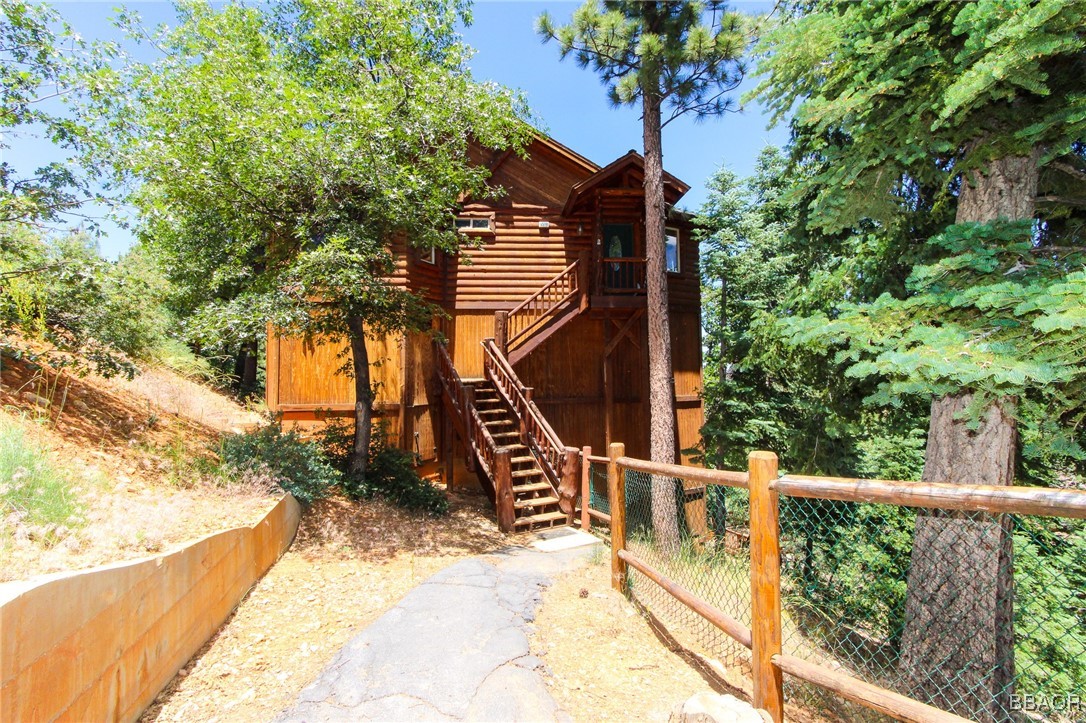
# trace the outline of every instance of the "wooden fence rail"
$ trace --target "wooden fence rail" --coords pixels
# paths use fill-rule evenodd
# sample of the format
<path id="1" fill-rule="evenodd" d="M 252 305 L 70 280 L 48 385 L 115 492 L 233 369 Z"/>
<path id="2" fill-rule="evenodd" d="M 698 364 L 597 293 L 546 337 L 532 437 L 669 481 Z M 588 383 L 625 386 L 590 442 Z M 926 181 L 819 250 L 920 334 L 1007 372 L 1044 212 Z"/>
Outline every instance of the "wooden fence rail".
<path id="1" fill-rule="evenodd" d="M 777 456 L 770 452 L 751 452 L 746 472 L 712 470 L 657 463 L 625 457 L 624 444 L 610 444 L 608 457 L 593 457 L 589 446 L 582 449 L 582 527 L 590 527 L 592 517 L 603 521 L 611 527 L 612 586 L 628 594 L 628 568 L 632 567 L 751 651 L 754 705 L 768 712 L 775 722 L 784 720 L 783 673 L 900 720 L 962 723 L 966 719 L 857 678 L 783 653 L 782 646 L 779 495 L 808 498 L 984 512 L 1086 518 L 1086 491 L 1039 488 L 960 485 L 788 475 L 778 478 Z M 631 470 L 653 475 L 750 490 L 750 546 L 752 629 L 748 628 L 657 571 L 626 548 L 625 472 Z M 610 516 L 590 508 L 591 465 L 606 462 Z"/>

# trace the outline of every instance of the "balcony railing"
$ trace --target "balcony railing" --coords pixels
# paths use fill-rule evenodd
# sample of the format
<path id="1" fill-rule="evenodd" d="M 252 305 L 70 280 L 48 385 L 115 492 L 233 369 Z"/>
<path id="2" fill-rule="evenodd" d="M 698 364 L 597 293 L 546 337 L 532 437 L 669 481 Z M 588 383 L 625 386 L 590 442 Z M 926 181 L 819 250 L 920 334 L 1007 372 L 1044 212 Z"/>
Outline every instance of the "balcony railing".
<path id="1" fill-rule="evenodd" d="M 644 294 L 646 289 L 645 276 L 646 276 L 645 259 L 639 258 L 622 257 L 620 258 L 601 258 L 598 268 L 600 291 L 605 294 Z"/>

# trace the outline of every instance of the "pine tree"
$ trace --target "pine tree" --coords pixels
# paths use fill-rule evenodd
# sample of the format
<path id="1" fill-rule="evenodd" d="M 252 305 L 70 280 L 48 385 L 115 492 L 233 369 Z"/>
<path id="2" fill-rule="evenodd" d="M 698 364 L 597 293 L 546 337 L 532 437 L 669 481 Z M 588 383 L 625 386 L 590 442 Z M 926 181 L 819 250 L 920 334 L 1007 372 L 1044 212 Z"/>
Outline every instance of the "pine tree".
<path id="1" fill-rule="evenodd" d="M 662 129 L 675 118 L 688 113 L 700 117 L 722 114 L 733 106 L 726 93 L 736 88 L 746 70 L 740 59 L 746 45 L 741 16 L 727 11 L 725 2 L 669 2 L 650 0 L 589 0 L 573 14 L 572 23 L 558 28 L 546 12 L 538 19 L 538 30 L 544 41 L 557 40 L 563 59 L 571 54 L 581 67 L 590 67 L 600 75 L 613 105 L 641 105 L 643 121 L 647 308 L 651 432 L 650 451 L 652 461 L 674 463 L 677 454 L 665 248 L 665 212 L 662 153 Z M 678 545 L 677 509 L 669 484 L 653 484 L 653 523 L 663 545 Z"/>
<path id="2" fill-rule="evenodd" d="M 1020 401 L 1032 395 L 1048 395 L 1065 429 L 1074 429 L 1083 412 L 1086 277 L 1079 269 L 1084 248 L 1058 240 L 1053 209 L 1037 206 L 1041 172 L 1072 177 L 1082 173 L 1081 139 L 1086 137 L 1086 99 L 1081 80 L 1086 69 L 1086 6 L 1074 0 L 971 2 L 885 1 L 866 3 L 807 2 L 764 39 L 760 49 L 766 78 L 757 93 L 781 115 L 793 109 L 800 150 L 824 161 L 808 183 L 808 224 L 832 234 L 865 218 L 884 225 L 891 222 L 911 188 L 938 188 L 941 198 L 956 205 L 955 224 L 927 243 L 927 260 L 915 266 L 901 297 L 885 294 L 868 303 L 840 303 L 832 316 L 816 315 L 790 322 L 797 344 L 836 344 L 850 376 L 882 379 L 875 401 L 892 402 L 906 395 L 928 395 L 931 407 L 924 480 L 968 484 L 1010 484 L 1014 478 Z M 929 517 L 919 521 L 911 569 L 902 672 L 912 694 L 980 720 L 1003 719 L 1014 676 L 1009 533 L 1005 521 L 983 524 Z M 1070 193 L 1054 202 L 1073 217 L 1083 201 Z M 1081 455 L 1081 444 L 1065 436 L 1067 450 Z"/>

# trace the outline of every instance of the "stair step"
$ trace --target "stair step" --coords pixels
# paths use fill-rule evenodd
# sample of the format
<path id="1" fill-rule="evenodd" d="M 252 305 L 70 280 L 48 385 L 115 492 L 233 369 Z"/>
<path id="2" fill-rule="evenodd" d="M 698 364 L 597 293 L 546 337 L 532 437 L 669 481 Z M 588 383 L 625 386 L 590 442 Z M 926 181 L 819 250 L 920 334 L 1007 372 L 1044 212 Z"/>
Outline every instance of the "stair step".
<path id="1" fill-rule="evenodd" d="M 553 496 L 530 498 L 514 501 L 514 509 L 521 509 L 533 507 L 541 507 L 558 503 L 558 498 Z"/>
<path id="2" fill-rule="evenodd" d="M 535 457 L 530 455 L 526 456 L 515 457 L 511 458 L 511 463 L 515 464 L 522 463 L 531 462 L 535 462 Z"/>
<path id="3" fill-rule="evenodd" d="M 498 415 L 505 415 L 505 409 L 486 409 L 484 410 L 477 410 L 481 417 L 492 417 Z"/>
<path id="4" fill-rule="evenodd" d="M 524 493 L 548 490 L 552 489 L 550 484 L 546 482 L 540 482 L 538 483 L 531 483 L 519 485 L 514 485 L 512 488 L 514 493 Z"/>
<path id="5" fill-rule="evenodd" d="M 514 424 L 514 420 L 502 419 L 495 419 L 497 420 L 485 421 L 482 423 L 489 428 L 490 427 L 509 426 Z"/>
<path id="6" fill-rule="evenodd" d="M 531 477 L 542 476 L 542 471 L 538 469 L 531 470 L 518 470 L 512 472 L 512 477 L 517 478 L 524 478 Z"/>
<path id="7" fill-rule="evenodd" d="M 515 520 L 515 526 L 520 527 L 536 524 L 544 523 L 567 519 L 567 514 L 560 512 L 549 512 L 520 518 Z"/>
<path id="8" fill-rule="evenodd" d="M 519 438 L 520 435 L 518 430 L 518 432 L 503 432 L 493 433 L 491 436 L 496 439 L 501 438 L 507 438 L 512 437 Z"/>

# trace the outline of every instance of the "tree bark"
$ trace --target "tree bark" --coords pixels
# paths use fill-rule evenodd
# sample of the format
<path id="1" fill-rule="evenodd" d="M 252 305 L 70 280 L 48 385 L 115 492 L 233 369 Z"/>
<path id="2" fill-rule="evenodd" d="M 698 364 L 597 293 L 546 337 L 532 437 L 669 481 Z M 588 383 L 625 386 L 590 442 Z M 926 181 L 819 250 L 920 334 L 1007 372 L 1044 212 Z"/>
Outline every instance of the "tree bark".
<path id="1" fill-rule="evenodd" d="M 255 391 L 257 386 L 258 356 L 258 345 L 256 341 L 250 341 L 244 346 L 245 352 L 244 366 L 241 381 L 241 390 L 247 395 L 251 394 Z"/>
<path id="2" fill-rule="evenodd" d="M 1010 517 L 934 512 L 918 516 L 909 571 L 900 669 L 907 692 L 913 697 L 978 721 L 1010 721 L 1010 702 L 1015 674 L 1013 616 L 1013 542 Z M 1007 485 L 1013 484 L 1017 438 L 1013 399 L 1002 399 L 981 412 L 980 427 L 971 431 L 962 414 L 973 400 L 972 394 L 956 394 L 932 401 L 923 481 L 930 482 Z M 1033 216 L 1038 176 L 1038 154 L 1001 159 L 992 162 L 985 173 L 974 173 L 962 181 L 956 217 L 957 223 L 1028 219 Z"/>
<path id="3" fill-rule="evenodd" d="M 661 123 L 661 101 L 657 79 L 642 77 L 643 118 L 647 313 L 649 369 L 650 455 L 653 462 L 674 463 L 676 458 L 676 444 L 673 379 L 665 246 L 665 210 L 663 179 Z M 665 550 L 677 550 L 679 542 L 678 512 L 673 479 L 657 478 L 653 480 L 651 499 L 653 526 L 659 542 Z"/>
<path id="4" fill-rule="evenodd" d="M 349 469 L 352 474 L 364 478 L 367 470 L 369 449 L 372 432 L 372 410 L 373 398 L 371 384 L 368 352 L 365 342 L 364 324 L 360 317 L 351 317 L 348 321 L 356 397 L 355 408 L 355 429 L 353 446 L 349 461 Z"/>

